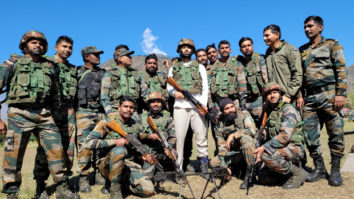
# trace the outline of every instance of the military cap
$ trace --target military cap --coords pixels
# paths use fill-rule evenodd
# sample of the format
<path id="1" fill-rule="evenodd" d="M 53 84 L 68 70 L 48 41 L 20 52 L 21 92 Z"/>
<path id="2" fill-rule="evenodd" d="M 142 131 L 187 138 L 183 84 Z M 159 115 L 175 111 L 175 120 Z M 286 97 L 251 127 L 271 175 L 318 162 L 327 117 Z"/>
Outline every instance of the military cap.
<path id="1" fill-rule="evenodd" d="M 150 92 L 147 97 L 147 101 L 149 102 L 149 101 L 158 99 L 162 101 L 164 103 L 165 103 L 165 99 L 163 95 L 159 92 L 157 91 L 153 91 L 155 92 Z"/>
<path id="2" fill-rule="evenodd" d="M 196 51 L 194 43 L 192 39 L 182 38 L 178 44 L 177 51 L 178 54 L 180 49 L 180 48 L 185 45 L 187 45 L 191 47 L 192 49 L 192 53 L 196 53 L 194 52 Z"/>
<path id="3" fill-rule="evenodd" d="M 266 84 L 263 89 L 262 96 L 265 97 L 266 97 L 266 96 L 270 91 L 277 90 L 282 94 L 284 93 L 281 88 L 280 85 L 274 82 L 270 82 Z"/>
<path id="4" fill-rule="evenodd" d="M 130 50 L 124 47 L 122 47 L 117 49 L 116 49 L 114 53 L 114 57 L 117 57 L 126 55 L 130 55 L 134 54 L 134 51 L 128 51 Z"/>
<path id="5" fill-rule="evenodd" d="M 32 39 L 36 39 L 41 40 L 44 44 L 44 55 L 47 52 L 48 48 L 48 43 L 44 34 L 41 32 L 33 30 L 31 30 L 27 32 L 22 36 L 19 46 L 19 48 L 22 50 L 24 50 L 24 48 L 28 41 L 30 41 Z"/>
<path id="6" fill-rule="evenodd" d="M 101 51 L 96 48 L 97 47 L 92 46 L 88 46 L 84 48 L 81 50 L 81 53 L 83 57 L 88 54 L 103 54 L 104 52 L 105 51 Z"/>

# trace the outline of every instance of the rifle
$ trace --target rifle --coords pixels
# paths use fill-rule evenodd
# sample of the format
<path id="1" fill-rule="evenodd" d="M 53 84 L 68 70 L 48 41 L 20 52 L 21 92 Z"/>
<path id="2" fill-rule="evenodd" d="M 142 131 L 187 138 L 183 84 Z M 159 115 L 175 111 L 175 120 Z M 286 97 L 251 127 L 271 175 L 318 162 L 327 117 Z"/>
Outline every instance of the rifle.
<path id="1" fill-rule="evenodd" d="M 209 178 L 208 178 L 203 190 L 202 194 L 201 199 L 203 199 L 204 194 L 206 189 L 209 182 L 212 181 L 216 192 L 217 192 L 218 198 L 219 199 L 221 199 L 217 186 L 215 180 L 216 177 L 225 177 L 223 176 L 228 175 L 227 169 L 225 168 L 212 168 L 212 170 L 213 171 L 209 172 Z M 221 181 L 220 185 L 222 183 Z"/>
<path id="2" fill-rule="evenodd" d="M 179 197 L 181 197 L 182 192 L 183 184 L 187 184 L 188 187 L 193 197 L 194 198 L 195 198 L 194 193 L 186 177 L 186 174 L 179 168 L 179 164 L 177 162 L 177 158 L 175 154 L 173 152 L 171 147 L 168 143 L 166 139 L 163 135 L 158 129 L 151 116 L 148 116 L 147 122 L 153 130 L 154 132 L 158 134 L 162 141 L 162 144 L 164 148 L 168 150 L 169 154 L 168 156 L 175 164 L 175 172 L 157 172 L 154 177 L 155 182 L 164 181 L 167 179 L 182 179 L 183 181 L 184 182 L 180 184 L 180 190 Z"/>
<path id="3" fill-rule="evenodd" d="M 137 151 L 143 155 L 143 157 L 148 157 L 146 156 L 150 155 L 148 150 L 134 135 L 126 133 L 122 128 L 118 122 L 115 120 L 113 119 L 106 123 L 106 124 L 109 128 L 116 132 L 120 135 L 127 139 L 129 142 Z M 158 170 L 163 172 L 163 168 L 162 166 L 157 160 L 155 156 L 150 156 L 153 161 L 153 163 L 156 167 Z"/>
<path id="4" fill-rule="evenodd" d="M 261 126 L 258 132 L 257 140 L 256 141 L 255 148 L 261 147 L 260 146 L 262 137 L 265 125 L 266 125 L 267 119 L 267 113 L 265 110 L 264 112 Z M 249 189 L 249 187 L 253 185 L 253 181 L 252 183 L 255 173 L 256 168 L 255 159 L 251 166 L 250 170 L 251 170 L 249 178 L 247 179 L 246 190 L 246 195 L 248 195 Z"/>
<path id="5" fill-rule="evenodd" d="M 208 111 L 204 110 L 201 103 L 195 99 L 189 91 L 185 90 L 182 89 L 175 80 L 171 77 L 170 76 L 167 80 L 167 84 L 168 83 L 178 91 L 182 93 L 186 99 L 196 106 L 197 109 L 198 107 L 199 112 L 203 115 L 217 127 L 219 126 L 216 120 Z"/>

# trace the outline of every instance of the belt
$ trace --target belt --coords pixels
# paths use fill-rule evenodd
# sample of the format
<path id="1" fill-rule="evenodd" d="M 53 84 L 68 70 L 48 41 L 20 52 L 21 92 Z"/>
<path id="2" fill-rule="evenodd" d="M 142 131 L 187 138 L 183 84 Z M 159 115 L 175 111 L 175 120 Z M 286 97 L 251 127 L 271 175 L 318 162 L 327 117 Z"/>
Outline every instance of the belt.
<path id="1" fill-rule="evenodd" d="M 337 87 L 336 86 L 335 84 L 325 84 L 327 85 L 316 87 L 306 89 L 306 94 L 309 95 L 313 95 L 328 91 L 333 90 Z"/>

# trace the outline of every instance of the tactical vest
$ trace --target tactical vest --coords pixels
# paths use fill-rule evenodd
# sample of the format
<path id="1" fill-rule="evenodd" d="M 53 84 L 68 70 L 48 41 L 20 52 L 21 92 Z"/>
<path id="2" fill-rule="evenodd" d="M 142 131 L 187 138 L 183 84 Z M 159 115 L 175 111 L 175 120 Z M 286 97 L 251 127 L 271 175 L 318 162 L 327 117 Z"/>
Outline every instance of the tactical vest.
<path id="1" fill-rule="evenodd" d="M 168 94 L 166 90 L 166 76 L 162 73 L 158 73 L 154 76 L 150 76 L 149 73 L 145 72 L 143 72 L 142 75 L 143 82 L 146 83 L 149 90 L 149 92 L 153 92 L 158 91 L 156 92 L 161 92 L 162 94 L 165 98 L 168 97 Z"/>
<path id="2" fill-rule="evenodd" d="M 261 55 L 257 53 L 253 53 L 252 57 L 249 63 L 244 67 L 247 83 L 247 96 L 250 97 L 258 97 L 261 95 L 261 91 L 264 85 L 264 83 L 261 70 L 260 71 L 260 66 L 259 64 L 261 60 Z"/>
<path id="3" fill-rule="evenodd" d="M 78 69 L 78 96 L 77 96 L 79 101 L 78 103 L 79 107 L 90 108 L 98 108 L 100 107 L 101 81 L 105 72 L 105 70 L 98 67 L 96 67 L 92 70 L 89 70 L 82 66 Z"/>
<path id="4" fill-rule="evenodd" d="M 140 97 L 140 89 L 141 81 L 139 77 L 139 75 L 137 71 L 132 69 L 128 69 L 117 67 L 112 67 L 110 72 L 111 74 L 111 87 L 109 95 L 111 99 L 111 103 L 114 105 L 119 103 L 118 99 L 122 96 L 130 96 L 136 100 Z"/>
<path id="5" fill-rule="evenodd" d="M 114 119 L 119 123 L 123 130 L 128 134 L 133 134 L 134 136 L 139 133 L 139 129 L 138 125 L 139 125 L 135 120 L 131 119 L 129 121 L 127 124 L 125 124 L 120 120 L 118 118 Z M 110 129 L 110 133 L 108 133 L 105 139 L 117 139 L 124 138 L 116 132 Z"/>
<path id="6" fill-rule="evenodd" d="M 15 64 L 14 69 L 14 75 L 11 80 L 10 87 L 7 98 L 7 104 L 28 103 L 36 103 L 43 104 L 49 101 L 50 96 L 52 92 L 52 85 L 54 85 L 53 79 L 56 73 L 52 66 L 54 64 L 48 60 L 42 57 L 38 64 L 25 57 L 21 57 Z"/>
<path id="7" fill-rule="evenodd" d="M 169 112 L 165 110 L 163 110 L 162 114 L 163 115 L 158 118 L 153 118 L 153 120 L 155 123 L 157 127 L 160 132 L 167 132 L 166 126 L 167 127 L 170 116 Z M 154 133 L 152 128 L 150 126 L 147 121 L 147 119 L 149 115 L 147 111 L 144 111 L 141 116 L 143 131 L 143 132 L 150 133 L 148 134 Z M 165 138 L 168 139 L 168 135 L 166 134 L 164 134 Z"/>
<path id="8" fill-rule="evenodd" d="M 281 120 L 284 114 L 283 111 L 286 107 L 293 106 L 292 104 L 281 101 L 276 109 L 271 112 L 267 120 L 267 122 L 265 127 L 266 133 L 267 131 L 270 139 L 278 135 L 279 132 L 281 128 Z M 303 121 L 301 121 L 296 124 L 295 131 L 291 137 L 289 142 L 299 146 L 303 146 L 303 145 L 306 140 L 306 136 L 302 129 Z"/>
<path id="9" fill-rule="evenodd" d="M 235 95 L 237 94 L 237 90 L 238 86 L 237 81 L 236 60 L 237 59 L 233 57 L 231 58 L 230 58 L 225 66 L 222 66 L 222 64 L 219 60 L 213 67 L 213 69 L 211 75 L 210 91 L 212 95 L 218 98 L 222 98 L 229 97 L 233 99 L 235 99 Z"/>
<path id="10" fill-rule="evenodd" d="M 235 119 L 233 124 L 228 126 L 226 126 L 222 125 L 219 131 L 220 132 L 222 132 L 224 138 L 227 139 L 230 134 L 233 133 L 237 132 L 238 130 L 245 129 L 244 122 L 244 117 L 241 111 L 238 111 L 236 112 L 237 116 Z"/>
<path id="11" fill-rule="evenodd" d="M 76 67 L 73 65 L 69 63 L 64 64 L 62 63 L 58 63 L 59 68 L 60 72 L 59 77 L 59 82 L 61 85 L 63 95 L 66 99 L 67 101 L 72 102 L 74 99 L 76 94 L 77 88 L 77 74 Z"/>
<path id="12" fill-rule="evenodd" d="M 201 94 L 202 92 L 202 80 L 201 76 L 199 72 L 199 64 L 197 61 L 193 60 L 189 66 L 189 67 L 184 66 L 183 64 L 184 63 L 179 61 L 175 63 L 172 67 L 173 67 L 173 76 L 177 83 L 181 86 L 183 90 L 188 90 L 190 93 L 195 94 Z"/>

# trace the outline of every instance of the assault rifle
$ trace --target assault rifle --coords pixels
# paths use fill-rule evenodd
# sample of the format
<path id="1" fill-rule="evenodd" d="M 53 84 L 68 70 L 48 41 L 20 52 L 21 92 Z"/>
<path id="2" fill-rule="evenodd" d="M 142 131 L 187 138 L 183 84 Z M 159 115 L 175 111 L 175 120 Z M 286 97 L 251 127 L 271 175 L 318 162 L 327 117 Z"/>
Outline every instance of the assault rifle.
<path id="1" fill-rule="evenodd" d="M 197 100 L 195 99 L 189 91 L 185 90 L 182 89 L 175 80 L 171 77 L 170 76 L 167 80 L 167 84 L 168 83 L 173 87 L 179 92 L 180 92 L 184 95 L 185 99 L 186 99 L 196 106 L 197 109 L 198 107 L 199 112 L 203 115 L 217 127 L 219 126 L 216 120 L 208 111 L 203 109 L 203 105 Z"/>
<path id="2" fill-rule="evenodd" d="M 183 184 L 187 184 L 188 187 L 193 197 L 194 198 L 195 198 L 194 193 L 183 171 L 179 168 L 179 164 L 177 162 L 177 158 L 171 147 L 168 143 L 166 139 L 163 135 L 158 129 L 151 116 L 148 116 L 147 122 L 153 130 L 154 132 L 158 134 L 162 141 L 162 144 L 165 149 L 167 149 L 168 153 L 168 157 L 175 163 L 175 172 L 157 172 L 154 177 L 155 182 L 164 181 L 170 179 L 174 180 L 175 179 L 182 179 L 183 181 L 180 185 L 180 190 L 179 197 L 181 198 L 183 188 Z"/>
<path id="3" fill-rule="evenodd" d="M 126 133 L 122 128 L 120 124 L 115 120 L 114 121 L 113 119 L 106 123 L 106 124 L 109 128 L 116 132 L 120 135 L 127 139 L 132 146 L 140 153 L 145 157 L 150 156 L 154 164 L 158 170 L 163 172 L 163 168 L 161 164 L 157 161 L 156 157 L 152 155 L 150 155 L 148 150 L 134 135 Z"/>
<path id="4" fill-rule="evenodd" d="M 267 119 L 267 113 L 265 110 L 264 112 L 261 126 L 258 132 L 257 140 L 256 141 L 255 148 L 261 147 L 260 146 L 262 137 L 265 125 L 266 125 Z M 256 166 L 255 159 L 251 166 L 250 170 L 250 175 L 248 179 L 247 178 L 246 189 L 246 195 L 248 195 L 249 189 L 249 187 L 253 185 L 253 182 L 252 182 L 255 175 Z"/>

